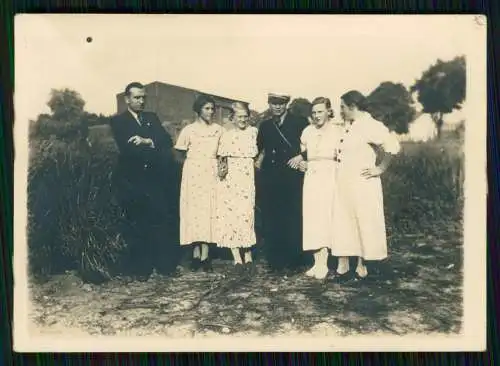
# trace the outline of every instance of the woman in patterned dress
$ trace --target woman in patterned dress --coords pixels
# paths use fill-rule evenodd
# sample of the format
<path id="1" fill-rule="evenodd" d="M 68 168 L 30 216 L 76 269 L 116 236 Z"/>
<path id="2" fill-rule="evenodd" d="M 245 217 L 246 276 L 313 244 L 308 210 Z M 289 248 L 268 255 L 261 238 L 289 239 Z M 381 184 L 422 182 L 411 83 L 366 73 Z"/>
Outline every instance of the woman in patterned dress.
<path id="1" fill-rule="evenodd" d="M 389 166 L 393 155 L 399 152 L 400 146 L 396 137 L 383 123 L 373 119 L 369 113 L 363 111 L 364 97 L 359 91 L 351 91 L 344 94 L 341 98 L 341 111 L 344 121 L 344 129 L 340 143 L 337 158 L 337 167 L 334 204 L 334 218 L 332 228 L 333 241 L 332 254 L 339 257 L 337 273 L 339 279 L 351 279 L 349 267 L 349 256 L 359 257 L 354 276 L 359 279 L 367 277 L 368 271 L 364 261 L 381 260 L 387 258 L 387 247 L 386 230 L 384 217 L 383 194 L 380 176 Z M 381 162 L 376 166 L 377 156 L 375 147 L 383 149 Z"/>
<path id="2" fill-rule="evenodd" d="M 323 279 L 328 275 L 328 251 L 331 247 L 332 241 L 331 228 L 334 192 L 336 163 L 336 150 L 341 130 L 338 124 L 333 121 L 334 116 L 330 100 L 323 97 L 318 97 L 312 101 L 311 120 L 311 125 L 305 128 L 301 137 L 301 150 L 307 162 L 307 169 L 305 174 L 303 192 L 303 251 L 313 251 L 314 259 L 314 266 L 306 272 L 306 276 Z"/>
<path id="3" fill-rule="evenodd" d="M 230 249 L 233 255 L 235 268 L 241 269 L 243 264 L 249 266 L 252 262 L 251 247 L 256 244 L 256 237 L 254 227 L 255 193 L 254 172 L 254 160 L 258 154 L 257 145 L 257 128 L 248 125 L 250 113 L 248 106 L 242 103 L 233 103 L 230 118 L 234 125 L 223 133 L 219 145 L 218 154 L 220 161 L 217 210 L 218 226 L 217 242 L 219 247 Z"/>
<path id="4" fill-rule="evenodd" d="M 182 174 L 180 198 L 180 242 L 181 246 L 194 244 L 192 265 L 194 270 L 200 267 L 211 271 L 211 262 L 209 258 L 209 248 L 208 243 L 216 243 L 216 193 L 218 180 L 217 153 L 219 141 L 222 131 L 222 127 L 212 121 L 215 110 L 215 103 L 213 99 L 202 95 L 195 100 L 193 108 L 198 117 L 196 121 L 184 127 L 178 138 L 175 149 L 183 153 L 185 159 Z"/>

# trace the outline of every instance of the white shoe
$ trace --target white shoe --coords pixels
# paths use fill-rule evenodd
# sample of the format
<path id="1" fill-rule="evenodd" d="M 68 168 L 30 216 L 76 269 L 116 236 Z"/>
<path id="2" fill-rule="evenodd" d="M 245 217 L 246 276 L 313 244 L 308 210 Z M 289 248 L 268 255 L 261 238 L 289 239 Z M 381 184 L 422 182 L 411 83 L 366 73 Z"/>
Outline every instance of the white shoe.
<path id="1" fill-rule="evenodd" d="M 338 266 L 336 271 L 338 275 L 342 275 L 348 272 L 349 272 L 349 266 Z"/>
<path id="2" fill-rule="evenodd" d="M 368 275 L 367 269 L 366 266 L 362 265 L 364 266 L 358 266 L 356 270 L 356 274 L 357 273 L 359 277 L 364 278 Z"/>
<path id="3" fill-rule="evenodd" d="M 314 277 L 315 278 L 321 280 L 326 278 L 329 272 L 327 267 L 325 268 L 319 269 L 315 272 Z"/>
<path id="4" fill-rule="evenodd" d="M 314 266 L 311 268 L 306 272 L 305 273 L 306 276 L 311 277 L 315 277 L 317 270 L 318 269 Z"/>

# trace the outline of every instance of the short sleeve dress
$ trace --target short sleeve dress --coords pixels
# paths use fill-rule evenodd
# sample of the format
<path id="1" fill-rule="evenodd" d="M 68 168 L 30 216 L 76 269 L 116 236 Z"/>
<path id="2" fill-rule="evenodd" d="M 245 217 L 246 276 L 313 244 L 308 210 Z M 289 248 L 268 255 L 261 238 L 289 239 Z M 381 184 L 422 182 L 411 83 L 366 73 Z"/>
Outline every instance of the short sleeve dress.
<path id="1" fill-rule="evenodd" d="M 335 191 L 332 232 L 333 238 L 332 255 L 339 256 L 357 256 L 369 260 L 381 260 L 387 258 L 387 244 L 382 185 L 380 177 L 372 178 L 361 177 L 362 170 L 375 167 L 377 154 L 372 145 L 380 146 L 387 152 L 395 155 L 399 152 L 400 146 L 396 136 L 382 123 L 372 118 L 368 113 L 364 114 L 351 124 L 346 124 L 339 144 Z"/>
<path id="2" fill-rule="evenodd" d="M 228 129 L 223 133 L 219 147 L 218 156 L 227 157 L 228 165 L 228 172 L 225 178 L 219 181 L 217 195 L 218 202 L 217 207 L 218 230 L 217 241 L 219 247 L 230 248 L 247 248 L 253 246 L 256 242 L 256 238 L 254 226 L 255 194 L 254 165 L 254 158 L 258 155 L 257 144 L 257 128 L 249 126 L 243 130 L 236 128 Z"/>
<path id="3" fill-rule="evenodd" d="M 324 247 L 330 248 L 332 244 L 331 231 L 331 224 L 333 216 L 333 204 L 336 166 L 335 157 L 341 131 L 341 126 L 331 121 L 319 128 L 313 125 L 306 127 L 301 136 L 301 150 L 307 152 L 307 170 L 304 177 L 303 194 L 303 251 L 322 249 Z"/>
<path id="4" fill-rule="evenodd" d="M 180 244 L 185 245 L 198 242 L 216 243 L 216 213 L 218 177 L 217 172 L 217 153 L 219 141 L 222 131 L 222 127 L 216 123 L 206 124 L 200 120 L 186 126 L 181 132 L 175 146 L 177 150 L 186 151 L 186 159 L 183 166 L 180 197 Z"/>

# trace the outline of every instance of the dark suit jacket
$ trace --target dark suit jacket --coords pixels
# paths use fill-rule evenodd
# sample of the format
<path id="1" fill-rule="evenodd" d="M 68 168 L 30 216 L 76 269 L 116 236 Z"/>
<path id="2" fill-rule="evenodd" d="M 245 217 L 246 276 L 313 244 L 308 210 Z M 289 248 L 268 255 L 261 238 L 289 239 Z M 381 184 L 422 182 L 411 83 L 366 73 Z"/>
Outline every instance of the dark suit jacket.
<path id="1" fill-rule="evenodd" d="M 259 129 L 257 140 L 257 144 L 260 151 L 264 150 L 264 158 L 262 164 L 262 171 L 277 170 L 288 170 L 286 164 L 290 158 L 300 154 L 300 140 L 302 132 L 308 125 L 308 121 L 301 117 L 288 112 L 282 124 L 279 128 L 273 118 L 263 121 Z M 280 133 L 288 140 L 288 144 Z"/>
<path id="2" fill-rule="evenodd" d="M 163 127 L 156 114 L 151 112 L 142 112 L 144 122 L 141 126 L 130 112 L 127 111 L 113 117 L 110 123 L 113 135 L 120 152 L 114 178 L 115 183 L 121 195 L 129 195 L 140 192 L 153 194 L 157 191 L 176 184 L 169 179 L 175 169 L 173 162 L 172 151 L 172 139 Z M 147 146 L 137 146 L 127 141 L 134 135 L 152 139 L 154 143 L 154 148 Z"/>

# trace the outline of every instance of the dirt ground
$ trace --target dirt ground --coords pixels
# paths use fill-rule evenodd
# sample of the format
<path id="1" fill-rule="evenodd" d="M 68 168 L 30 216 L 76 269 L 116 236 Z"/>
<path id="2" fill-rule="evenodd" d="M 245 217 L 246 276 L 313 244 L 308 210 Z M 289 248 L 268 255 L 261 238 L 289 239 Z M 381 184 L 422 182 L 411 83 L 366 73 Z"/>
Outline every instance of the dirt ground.
<path id="1" fill-rule="evenodd" d="M 195 273 L 181 267 L 179 277 L 156 276 L 145 282 L 132 282 L 120 278 L 98 285 L 85 283 L 71 272 L 42 281 L 33 280 L 30 284 L 33 308 L 30 317 L 42 333 L 57 333 L 69 328 L 93 335 L 160 335 L 171 337 L 215 336 L 221 334 L 248 335 L 296 335 L 301 334 L 334 335 L 377 334 L 398 335 L 420 333 L 456 333 L 460 332 L 462 313 L 462 253 L 461 224 L 439 223 L 434 231 L 428 230 L 419 234 L 390 234 L 390 257 L 386 265 L 390 273 L 363 284 L 339 285 L 330 281 L 322 282 L 299 275 L 284 277 L 270 273 L 262 260 L 257 261 L 257 272 L 252 276 L 239 276 L 231 272 L 231 262 L 222 260 L 214 260 L 214 273 Z"/>

